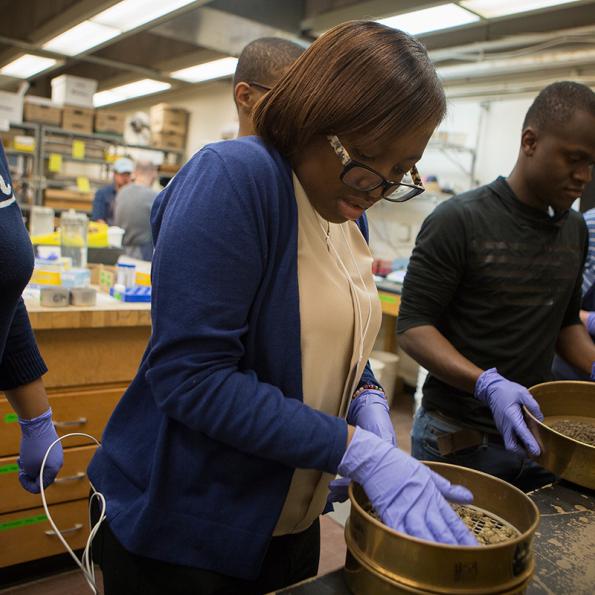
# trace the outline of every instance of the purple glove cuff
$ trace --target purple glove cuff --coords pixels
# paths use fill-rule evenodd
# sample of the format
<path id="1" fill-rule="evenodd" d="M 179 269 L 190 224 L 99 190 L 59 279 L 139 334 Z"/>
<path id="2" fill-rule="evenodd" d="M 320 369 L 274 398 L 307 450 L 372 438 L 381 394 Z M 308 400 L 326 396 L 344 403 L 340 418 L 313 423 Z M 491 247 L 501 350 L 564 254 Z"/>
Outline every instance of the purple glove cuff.
<path id="1" fill-rule="evenodd" d="M 51 419 L 52 415 L 52 411 L 51 406 L 47 411 L 37 417 L 28 420 L 26 419 L 18 418 L 19 423 L 24 430 L 29 428 L 33 428 L 39 425 L 44 425 L 47 421 Z"/>
<path id="2" fill-rule="evenodd" d="M 347 415 L 347 422 L 351 425 L 356 425 L 357 418 L 361 409 L 373 403 L 377 403 L 383 405 L 388 413 L 389 410 L 384 391 L 368 389 L 359 394 L 357 397 L 353 398 L 350 404 Z"/>
<path id="3" fill-rule="evenodd" d="M 474 397 L 483 402 L 486 402 L 488 396 L 487 391 L 492 381 L 503 378 L 498 372 L 496 368 L 490 368 L 482 373 L 478 378 L 475 385 L 474 392 Z"/>

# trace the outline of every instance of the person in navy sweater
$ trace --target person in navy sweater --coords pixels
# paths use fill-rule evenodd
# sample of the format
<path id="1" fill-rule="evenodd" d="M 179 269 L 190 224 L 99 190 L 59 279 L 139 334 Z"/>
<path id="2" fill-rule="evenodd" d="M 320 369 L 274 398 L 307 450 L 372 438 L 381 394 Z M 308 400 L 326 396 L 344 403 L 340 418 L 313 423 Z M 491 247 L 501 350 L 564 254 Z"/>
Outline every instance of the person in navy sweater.
<path id="1" fill-rule="evenodd" d="M 27 490 L 36 494 L 40 492 L 39 475 L 42 461 L 47 449 L 57 437 L 51 418 L 51 410 L 41 377 L 47 370 L 34 338 L 25 306 L 21 295 L 32 274 L 34 258 L 32 246 L 23 222 L 22 216 L 13 194 L 12 184 L 4 150 L 0 143 L 0 388 L 17 414 L 21 430 L 20 455 L 18 461 L 20 483 Z M 44 487 L 52 483 L 63 463 L 63 455 L 60 442 L 52 450 L 44 468 Z"/>
<path id="2" fill-rule="evenodd" d="M 209 145 L 193 156 L 157 198 L 151 214 L 155 248 L 152 271 L 152 334 L 137 374 L 112 415 L 88 472 L 94 487 L 106 497 L 106 517 L 94 545 L 94 556 L 102 567 L 106 595 L 174 593 L 179 594 L 267 593 L 316 574 L 319 554 L 319 516 L 325 507 L 330 485 L 337 473 L 362 485 L 382 520 L 391 527 L 417 537 L 449 544 L 472 545 L 477 543 L 446 501 L 470 502 L 473 495 L 461 486 L 454 486 L 397 448 L 386 399 L 367 362 L 380 325 L 381 309 L 372 274 L 365 210 L 383 198 L 397 204 L 424 191 L 415 166 L 445 111 L 444 92 L 423 46 L 407 34 L 373 22 L 355 21 L 337 26 L 316 40 L 254 108 L 255 135 Z"/>

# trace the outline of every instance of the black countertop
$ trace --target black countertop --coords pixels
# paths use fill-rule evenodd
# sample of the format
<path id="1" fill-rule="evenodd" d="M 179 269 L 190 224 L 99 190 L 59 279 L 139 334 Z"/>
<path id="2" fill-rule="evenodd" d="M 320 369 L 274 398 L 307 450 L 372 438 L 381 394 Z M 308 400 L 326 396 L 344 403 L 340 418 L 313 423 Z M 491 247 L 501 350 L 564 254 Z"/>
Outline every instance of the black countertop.
<path id="1" fill-rule="evenodd" d="M 532 581 L 527 590 L 527 595 L 595 595 L 595 492 L 563 481 L 542 488 L 529 494 L 539 509 L 541 517 L 539 526 L 534 539 L 536 570 Z M 343 577 L 342 569 L 276 592 L 280 595 L 351 595 Z"/>

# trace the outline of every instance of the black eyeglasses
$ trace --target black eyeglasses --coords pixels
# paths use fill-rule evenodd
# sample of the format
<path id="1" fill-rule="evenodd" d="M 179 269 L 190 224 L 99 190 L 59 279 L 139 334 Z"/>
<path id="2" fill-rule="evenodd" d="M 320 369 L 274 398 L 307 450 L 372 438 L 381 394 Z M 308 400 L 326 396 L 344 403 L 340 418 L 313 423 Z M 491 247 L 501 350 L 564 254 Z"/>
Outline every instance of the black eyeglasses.
<path id="1" fill-rule="evenodd" d="M 369 192 L 382 187 L 381 197 L 389 201 L 398 203 L 407 201 L 425 191 L 421 178 L 415 166 L 403 176 L 400 182 L 388 180 L 382 175 L 366 165 L 353 160 L 336 135 L 330 135 L 326 137 L 343 166 L 340 176 L 340 180 L 349 187 L 364 192 Z"/>
<path id="2" fill-rule="evenodd" d="M 266 91 L 270 91 L 272 87 L 255 81 L 248 81 L 248 85 L 260 88 Z"/>

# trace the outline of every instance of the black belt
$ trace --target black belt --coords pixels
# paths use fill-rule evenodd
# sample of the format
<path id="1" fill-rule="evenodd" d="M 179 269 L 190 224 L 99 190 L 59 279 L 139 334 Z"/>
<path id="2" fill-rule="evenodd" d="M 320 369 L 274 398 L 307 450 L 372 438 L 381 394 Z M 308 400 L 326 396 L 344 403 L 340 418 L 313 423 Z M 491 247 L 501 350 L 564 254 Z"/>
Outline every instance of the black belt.
<path id="1" fill-rule="evenodd" d="M 503 437 L 499 434 L 483 432 L 478 430 L 468 428 L 464 428 L 453 432 L 446 432 L 435 436 L 439 452 L 443 457 L 452 454 L 484 444 L 492 444 L 500 446 L 504 446 Z M 457 424 L 456 420 L 448 417 L 437 411 L 433 411 L 429 414 L 442 419 L 448 423 Z"/>

